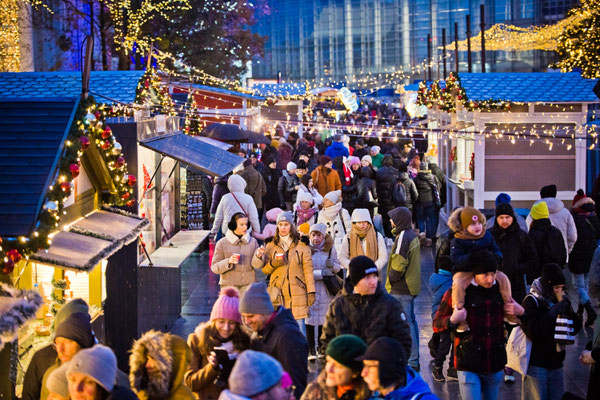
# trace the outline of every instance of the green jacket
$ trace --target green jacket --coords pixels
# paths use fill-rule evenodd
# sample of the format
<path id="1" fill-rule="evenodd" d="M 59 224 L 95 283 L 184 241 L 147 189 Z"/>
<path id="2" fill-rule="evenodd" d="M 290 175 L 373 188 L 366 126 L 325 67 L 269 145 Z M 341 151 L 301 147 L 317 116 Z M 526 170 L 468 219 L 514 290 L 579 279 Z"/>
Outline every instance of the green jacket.
<path id="1" fill-rule="evenodd" d="M 409 295 L 417 296 L 421 289 L 421 269 L 420 242 L 418 237 L 414 230 L 409 228 L 399 232 L 393 245 L 389 259 L 387 269 L 387 277 L 385 287 L 390 294 Z"/>

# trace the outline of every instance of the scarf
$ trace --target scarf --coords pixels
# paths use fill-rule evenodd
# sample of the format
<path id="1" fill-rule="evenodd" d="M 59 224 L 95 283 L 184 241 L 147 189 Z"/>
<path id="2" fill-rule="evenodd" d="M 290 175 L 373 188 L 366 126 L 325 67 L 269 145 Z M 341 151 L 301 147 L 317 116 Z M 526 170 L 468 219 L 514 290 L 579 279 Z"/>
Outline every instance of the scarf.
<path id="1" fill-rule="evenodd" d="M 354 390 L 355 386 L 354 382 L 349 385 L 345 386 L 337 386 L 336 394 L 338 399 L 341 399 L 344 394 L 352 390 Z"/>
<path id="2" fill-rule="evenodd" d="M 314 215 L 316 211 L 316 209 L 312 207 L 307 210 L 302 209 L 301 205 L 298 205 L 296 211 L 297 216 L 298 218 L 297 225 L 300 225 L 304 223 L 309 221 Z"/>
<path id="3" fill-rule="evenodd" d="M 353 176 L 351 169 L 344 164 L 343 165 L 343 171 L 345 179 L 346 186 L 348 186 L 351 184 L 351 180 Z"/>
<path id="4" fill-rule="evenodd" d="M 465 229 L 460 230 L 462 231 L 456 232 L 454 236 L 459 239 L 473 240 L 477 240 L 481 238 L 485 235 L 486 231 L 485 227 L 480 234 L 481 235 L 474 235 L 470 233 Z"/>
<path id="5" fill-rule="evenodd" d="M 341 210 L 342 206 L 343 205 L 339 202 L 332 206 L 325 208 L 322 209 L 320 215 L 323 215 L 326 220 L 330 221 L 334 221 L 338 216 Z"/>
<path id="6" fill-rule="evenodd" d="M 288 251 L 292 244 L 292 240 L 293 242 L 291 235 L 288 234 L 287 236 L 280 236 L 279 239 L 279 245 L 284 251 Z"/>
<path id="7" fill-rule="evenodd" d="M 356 224 L 353 224 L 349 239 L 349 249 L 350 259 L 361 255 L 365 255 L 373 260 L 377 260 L 378 256 L 378 250 L 377 233 L 371 224 L 364 230 L 359 229 Z M 362 241 L 366 239 L 366 255 L 363 250 Z"/>

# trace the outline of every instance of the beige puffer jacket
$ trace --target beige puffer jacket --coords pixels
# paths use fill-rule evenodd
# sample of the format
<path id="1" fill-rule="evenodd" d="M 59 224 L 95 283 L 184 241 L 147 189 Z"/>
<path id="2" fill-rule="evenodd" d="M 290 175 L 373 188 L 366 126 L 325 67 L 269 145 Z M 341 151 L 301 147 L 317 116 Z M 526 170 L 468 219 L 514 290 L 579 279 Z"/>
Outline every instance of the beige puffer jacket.
<path id="1" fill-rule="evenodd" d="M 254 253 L 259 246 L 257 241 L 247 233 L 241 239 L 231 231 L 227 231 L 224 237 L 217 242 L 211 264 L 211 271 L 216 274 L 220 275 L 219 286 L 233 286 L 237 288 L 241 295 L 247 286 L 256 281 L 255 272 L 251 264 Z M 239 264 L 229 264 L 228 258 L 234 254 L 241 254 Z"/>

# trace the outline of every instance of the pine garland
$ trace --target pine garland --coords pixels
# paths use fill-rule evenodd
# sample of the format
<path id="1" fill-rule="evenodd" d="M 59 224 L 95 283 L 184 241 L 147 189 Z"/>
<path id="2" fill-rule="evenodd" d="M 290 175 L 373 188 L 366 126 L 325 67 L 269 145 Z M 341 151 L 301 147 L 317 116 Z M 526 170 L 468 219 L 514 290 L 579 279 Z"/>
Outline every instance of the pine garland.
<path id="1" fill-rule="evenodd" d="M 66 280 L 62 279 L 56 280 L 53 278 L 52 277 L 51 284 L 55 290 L 56 289 L 65 290 L 68 286 L 68 284 Z"/>

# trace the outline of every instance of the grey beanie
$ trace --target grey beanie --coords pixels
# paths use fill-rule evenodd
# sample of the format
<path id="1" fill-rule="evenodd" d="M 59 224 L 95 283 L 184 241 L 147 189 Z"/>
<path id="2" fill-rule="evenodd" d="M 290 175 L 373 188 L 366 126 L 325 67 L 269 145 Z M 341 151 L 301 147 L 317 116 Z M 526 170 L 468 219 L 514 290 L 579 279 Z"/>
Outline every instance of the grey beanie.
<path id="1" fill-rule="evenodd" d="M 117 362 L 116 357 L 111 348 L 98 344 L 90 348 L 82 350 L 76 353 L 70 362 L 66 373 L 67 377 L 72 373 L 80 373 L 89 377 L 95 381 L 108 392 L 111 392 L 114 386 L 117 372 Z"/>
<path id="2" fill-rule="evenodd" d="M 276 359 L 265 353 L 251 350 L 246 350 L 239 355 L 228 379 L 230 391 L 236 395 L 251 398 L 270 389 L 280 382 L 283 376 L 283 369 L 280 363 Z"/>
<path id="3" fill-rule="evenodd" d="M 256 282 L 251 284 L 240 299 L 239 308 L 240 313 L 245 314 L 263 314 L 265 315 L 272 314 L 275 310 L 268 293 L 266 284 L 263 282 Z"/>
<path id="4" fill-rule="evenodd" d="M 292 212 L 288 211 L 284 211 L 279 214 L 277 218 L 277 223 L 282 222 L 287 222 L 291 224 L 292 226 L 294 223 L 294 217 Z"/>
<path id="5" fill-rule="evenodd" d="M 76 298 L 64 304 L 57 312 L 54 321 L 56 328 L 62 322 L 70 315 L 76 313 L 80 313 L 89 314 L 89 306 L 84 300 L 80 298 Z"/>
<path id="6" fill-rule="evenodd" d="M 66 372 L 69 366 L 69 362 L 63 364 L 50 373 L 48 377 L 46 382 L 46 386 L 49 392 L 55 393 L 65 398 L 69 397 L 68 383 L 66 375 Z"/>

